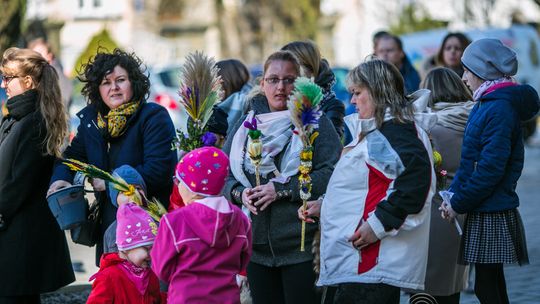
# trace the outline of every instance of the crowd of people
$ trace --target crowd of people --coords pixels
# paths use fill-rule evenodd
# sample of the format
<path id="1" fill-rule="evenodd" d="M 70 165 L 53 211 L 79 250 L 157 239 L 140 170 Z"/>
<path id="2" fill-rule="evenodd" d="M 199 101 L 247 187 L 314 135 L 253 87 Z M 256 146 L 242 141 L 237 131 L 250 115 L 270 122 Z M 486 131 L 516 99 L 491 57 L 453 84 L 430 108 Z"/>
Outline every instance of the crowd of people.
<path id="1" fill-rule="evenodd" d="M 237 58 L 216 62 L 223 92 L 208 121 L 208 130 L 216 140 L 188 152 L 170 149 L 176 136 L 171 118 L 162 106 L 147 101 L 150 85 L 143 63 L 135 54 L 116 49 L 110 53 L 101 51 L 85 65 L 79 75 L 88 105 L 77 114 L 81 122 L 74 138 L 66 145 L 68 122 L 65 108 L 69 101 L 61 92 L 60 78 L 47 52 L 38 53 L 46 44 L 34 44 L 34 50 L 14 48 L 4 51 L 0 65 L 1 85 L 7 93 L 6 113 L 0 125 L 0 282 L 0 304 L 40 303 L 40 296 L 75 281 L 65 236 L 48 208 L 46 197 L 74 184 L 77 176 L 63 160 L 74 159 L 113 173 L 136 189 L 124 193 L 102 178 L 89 178 L 101 214 L 95 236 L 97 273 L 90 278 L 93 282 L 89 303 L 399 303 L 401 293 L 429 295 L 438 303 L 459 303 L 461 293 L 467 286 L 468 268 L 475 268 L 474 291 L 481 303 L 508 303 L 503 264 L 528 264 L 525 235 L 518 208 L 516 186 L 523 167 L 524 149 L 521 123 L 537 115 L 540 105 L 535 89 L 515 82 L 518 64 L 515 52 L 496 39 L 481 39 L 471 42 L 462 33 L 448 33 L 436 57 L 426 63 L 428 72 L 421 77 L 404 53 L 401 40 L 387 31 L 374 35 L 374 55 L 351 70 L 346 81 L 356 113 L 346 116 L 344 106 L 332 90 L 336 77 L 313 41 L 293 41 L 266 57 L 261 78 L 251 82 L 247 67 Z M 321 90 L 317 132 L 310 145 L 310 197 L 304 209 L 302 191 L 305 147 L 294 126 L 287 104 L 300 76 L 310 78 Z M 156 198 L 169 211 L 157 220 L 134 200 Z M 253 163 L 252 145 L 254 140 L 245 123 L 258 131 L 261 148 L 259 162 Z M 300 235 L 305 236 L 306 250 L 300 250 Z"/>

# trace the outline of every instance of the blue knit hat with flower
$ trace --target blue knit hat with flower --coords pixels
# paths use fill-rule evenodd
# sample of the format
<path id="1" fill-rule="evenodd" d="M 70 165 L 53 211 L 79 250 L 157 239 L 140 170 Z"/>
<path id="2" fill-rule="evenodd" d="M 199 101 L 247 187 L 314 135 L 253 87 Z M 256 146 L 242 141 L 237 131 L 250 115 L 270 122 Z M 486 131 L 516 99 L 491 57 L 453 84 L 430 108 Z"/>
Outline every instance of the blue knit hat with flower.
<path id="1" fill-rule="evenodd" d="M 128 165 L 122 165 L 122 166 L 114 170 L 113 173 L 114 175 L 115 173 L 123 179 L 129 184 L 136 186 L 140 186 L 146 194 L 147 189 L 146 185 L 142 176 L 138 172 L 137 170 L 132 167 Z M 108 186 L 109 195 L 112 203 L 115 207 L 118 207 L 117 198 L 119 191 L 114 188 L 113 184 L 109 183 Z"/>

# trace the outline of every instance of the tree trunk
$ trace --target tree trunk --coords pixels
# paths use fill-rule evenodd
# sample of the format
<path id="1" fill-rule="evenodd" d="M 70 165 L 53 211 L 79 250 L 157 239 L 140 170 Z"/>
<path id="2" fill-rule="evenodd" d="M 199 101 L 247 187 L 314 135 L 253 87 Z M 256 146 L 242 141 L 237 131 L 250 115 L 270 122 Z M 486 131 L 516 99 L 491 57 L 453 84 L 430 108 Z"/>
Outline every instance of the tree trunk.
<path id="1" fill-rule="evenodd" d="M 0 0 L 0 17 L 0 52 L 3 53 L 8 47 L 19 46 L 22 44 L 22 31 L 21 27 L 24 17 L 26 0 Z"/>

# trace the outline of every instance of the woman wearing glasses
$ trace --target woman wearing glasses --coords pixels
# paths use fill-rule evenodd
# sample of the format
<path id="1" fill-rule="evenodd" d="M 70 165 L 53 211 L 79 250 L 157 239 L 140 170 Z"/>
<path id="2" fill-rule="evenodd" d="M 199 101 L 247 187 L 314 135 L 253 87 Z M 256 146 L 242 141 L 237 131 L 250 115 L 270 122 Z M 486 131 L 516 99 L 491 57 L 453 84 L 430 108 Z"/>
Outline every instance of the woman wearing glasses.
<path id="1" fill-rule="evenodd" d="M 260 166 L 260 186 L 256 185 L 255 169 L 246 153 L 248 142 L 247 129 L 239 122 L 231 131 L 223 150 L 229 154 L 231 170 L 223 193 L 232 201 L 248 210 L 252 221 L 253 243 L 253 255 L 247 269 L 248 278 L 254 303 L 318 303 L 314 283 L 316 278 L 312 266 L 313 256 L 311 252 L 311 243 L 318 225 L 309 223 L 306 228 L 306 251 L 300 252 L 301 224 L 296 216 L 296 211 L 302 204 L 299 194 L 298 176 L 299 152 L 302 147 L 294 137 L 289 113 L 287 109 L 287 101 L 294 88 L 294 82 L 300 71 L 300 66 L 295 56 L 287 51 L 279 51 L 269 56 L 264 65 L 264 76 L 260 83 L 261 92 L 250 101 L 251 109 L 241 122 L 256 120 L 258 129 L 262 132 L 262 158 Z M 323 115 L 319 122 L 319 135 L 314 144 L 312 179 L 312 198 L 322 195 L 341 150 L 339 138 L 331 122 Z"/>
<path id="2" fill-rule="evenodd" d="M 53 291 L 75 280 L 65 237 L 47 206 L 46 194 L 55 156 L 61 156 L 61 148 L 67 135 L 67 119 L 61 97 L 57 74 L 39 53 L 26 49 L 10 48 L 4 52 L 0 66 L 2 76 L 1 87 L 6 90 L 8 98 L 6 105 L 8 112 L 0 125 L 0 303 L 40 303 L 40 294 Z"/>

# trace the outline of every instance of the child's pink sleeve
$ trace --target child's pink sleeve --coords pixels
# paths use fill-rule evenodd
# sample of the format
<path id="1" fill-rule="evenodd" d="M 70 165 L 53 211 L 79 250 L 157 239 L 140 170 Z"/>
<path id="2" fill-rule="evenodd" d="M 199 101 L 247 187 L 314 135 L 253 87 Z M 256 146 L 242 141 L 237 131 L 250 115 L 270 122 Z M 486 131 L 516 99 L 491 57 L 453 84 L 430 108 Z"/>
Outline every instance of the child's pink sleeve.
<path id="1" fill-rule="evenodd" d="M 242 248 L 241 261 L 241 272 L 246 272 L 252 253 L 252 232 L 251 225 L 249 219 L 248 220 L 246 216 L 243 216 L 245 230 L 245 234 L 247 238 L 247 240 L 246 245 Z"/>
<path id="2" fill-rule="evenodd" d="M 92 290 L 86 303 L 89 304 L 106 304 L 114 302 L 114 293 L 113 295 L 114 288 L 111 288 L 112 284 L 110 284 L 107 275 L 101 275 L 96 278 L 92 286 Z"/>
<path id="3" fill-rule="evenodd" d="M 153 247 L 151 251 L 151 262 L 152 268 L 156 275 L 163 281 L 170 284 L 171 277 L 174 273 L 176 268 L 176 262 L 178 254 L 174 233 L 168 218 L 165 214 L 161 220 Z"/>

